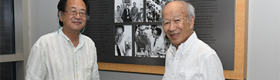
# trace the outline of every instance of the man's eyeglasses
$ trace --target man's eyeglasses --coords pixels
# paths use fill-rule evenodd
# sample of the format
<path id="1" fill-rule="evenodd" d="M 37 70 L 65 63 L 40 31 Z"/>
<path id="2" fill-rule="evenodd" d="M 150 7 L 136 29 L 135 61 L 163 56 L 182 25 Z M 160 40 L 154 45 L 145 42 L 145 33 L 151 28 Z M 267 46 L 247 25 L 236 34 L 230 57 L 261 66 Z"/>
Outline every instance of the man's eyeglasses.
<path id="1" fill-rule="evenodd" d="M 71 16 L 76 16 L 78 12 L 73 10 L 69 10 L 64 12 L 68 12 Z M 85 12 L 79 12 L 80 17 L 86 17 L 87 19 L 88 16 L 88 14 L 87 16 Z"/>

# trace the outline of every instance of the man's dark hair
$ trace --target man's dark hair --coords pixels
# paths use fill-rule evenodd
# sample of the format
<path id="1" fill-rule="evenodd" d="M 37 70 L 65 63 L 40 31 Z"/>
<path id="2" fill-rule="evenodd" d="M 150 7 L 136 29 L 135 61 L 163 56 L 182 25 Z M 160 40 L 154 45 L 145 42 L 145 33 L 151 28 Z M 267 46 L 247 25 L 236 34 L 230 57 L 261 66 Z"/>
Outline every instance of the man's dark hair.
<path id="1" fill-rule="evenodd" d="M 135 25 L 135 30 L 134 28 L 135 32 L 136 32 L 138 28 L 138 26 L 141 26 L 139 25 Z"/>
<path id="2" fill-rule="evenodd" d="M 170 39 L 166 36 L 168 35 L 165 35 L 165 39 Z"/>
<path id="3" fill-rule="evenodd" d="M 156 35 L 160 36 L 162 32 L 163 31 L 159 28 L 155 28 L 156 32 L 157 31 Z"/>
<path id="4" fill-rule="evenodd" d="M 116 25 L 115 27 L 115 31 L 117 28 L 121 28 L 124 32 L 124 26 L 122 25 Z"/>
<path id="5" fill-rule="evenodd" d="M 158 25 L 151 25 L 151 29 L 153 30 L 158 27 L 156 26 Z"/>
<path id="6" fill-rule="evenodd" d="M 58 14 L 60 10 L 61 11 L 63 12 L 57 16 L 59 17 L 62 16 L 65 10 L 67 5 L 66 6 L 67 0 L 60 0 L 57 6 L 58 12 Z M 90 11 L 89 7 L 90 9 L 88 0 L 83 0 L 86 6 L 86 11 L 87 9 L 86 13 L 87 11 L 86 15 L 89 15 L 89 11 L 90 13 L 89 9 Z M 63 22 L 59 20 L 59 25 L 62 26 L 63 26 Z"/>

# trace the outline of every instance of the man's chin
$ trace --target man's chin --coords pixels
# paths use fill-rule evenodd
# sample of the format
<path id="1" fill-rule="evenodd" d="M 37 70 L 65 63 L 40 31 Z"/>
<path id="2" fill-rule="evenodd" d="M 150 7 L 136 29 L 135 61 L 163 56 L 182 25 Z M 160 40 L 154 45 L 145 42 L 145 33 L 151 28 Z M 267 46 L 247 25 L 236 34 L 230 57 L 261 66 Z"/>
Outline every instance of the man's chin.
<path id="1" fill-rule="evenodd" d="M 79 31 L 83 29 L 85 27 L 78 25 L 80 26 L 75 26 L 77 25 L 71 27 L 73 28 L 71 29 L 75 30 L 79 30 Z"/>

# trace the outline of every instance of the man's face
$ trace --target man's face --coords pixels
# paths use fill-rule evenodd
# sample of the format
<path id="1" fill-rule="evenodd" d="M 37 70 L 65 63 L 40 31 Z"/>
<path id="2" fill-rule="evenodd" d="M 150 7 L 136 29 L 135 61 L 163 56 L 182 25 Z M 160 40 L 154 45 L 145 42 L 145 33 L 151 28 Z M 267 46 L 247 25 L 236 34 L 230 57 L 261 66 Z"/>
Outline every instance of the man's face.
<path id="1" fill-rule="evenodd" d="M 192 16 L 187 24 L 187 14 L 186 9 L 183 5 L 183 4 L 176 1 L 173 1 L 166 5 L 166 6 L 163 11 L 163 26 L 164 32 L 165 32 L 167 36 L 170 40 L 173 46 L 178 47 L 182 43 L 186 41 L 193 32 L 193 29 L 194 19 Z"/>
<path id="2" fill-rule="evenodd" d="M 122 28 L 116 28 L 115 36 L 116 42 L 116 43 L 120 43 L 122 39 L 123 35 L 123 31 L 124 32 Z"/>
<path id="3" fill-rule="evenodd" d="M 63 17 L 62 17 L 59 19 L 63 22 L 64 28 L 65 28 L 76 31 L 80 31 L 86 24 L 86 17 L 84 16 L 82 16 L 78 13 L 82 13 L 80 14 L 84 13 L 85 16 L 86 14 L 86 7 L 85 3 L 81 0 L 68 0 L 66 3 L 66 7 L 67 8 L 64 10 L 69 12 L 65 12 Z M 75 15 L 71 14 L 70 10 L 71 11 L 77 12 L 77 15 L 73 14 Z"/>
<path id="4" fill-rule="evenodd" d="M 143 35 L 144 35 L 145 28 L 146 27 L 142 25 L 142 27 L 141 25 L 138 29 L 140 34 Z"/>
<path id="5" fill-rule="evenodd" d="M 118 12 L 120 8 L 118 5 L 117 8 Z"/>
<path id="6" fill-rule="evenodd" d="M 136 3 L 134 2 L 133 4 L 135 8 L 136 4 Z"/>
<path id="7" fill-rule="evenodd" d="M 127 3 L 126 8 L 129 8 L 129 5 Z"/>

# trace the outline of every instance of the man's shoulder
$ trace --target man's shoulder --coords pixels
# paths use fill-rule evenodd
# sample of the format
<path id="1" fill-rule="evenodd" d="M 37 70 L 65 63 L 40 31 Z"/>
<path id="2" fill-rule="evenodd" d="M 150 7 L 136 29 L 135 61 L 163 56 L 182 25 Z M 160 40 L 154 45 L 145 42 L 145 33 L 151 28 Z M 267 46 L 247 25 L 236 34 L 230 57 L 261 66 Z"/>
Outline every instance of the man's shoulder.
<path id="1" fill-rule="evenodd" d="M 199 50 L 199 53 L 202 55 L 206 55 L 204 56 L 209 55 L 207 56 L 211 55 L 216 54 L 216 51 L 207 44 L 201 40 L 200 41 L 199 39 L 195 41 L 195 45 L 197 45 L 197 50 Z"/>
<path id="2" fill-rule="evenodd" d="M 137 9 L 137 7 L 133 7 L 133 9 Z"/>
<path id="3" fill-rule="evenodd" d="M 87 42 L 91 42 L 94 43 L 94 41 L 89 37 L 85 35 L 81 34 L 82 38 Z"/>
<path id="4" fill-rule="evenodd" d="M 58 34 L 55 30 L 55 32 L 48 33 L 43 35 L 38 39 L 34 45 L 34 46 L 45 43 L 47 41 L 48 41 L 53 38 L 53 37 L 58 35 Z"/>
<path id="5" fill-rule="evenodd" d="M 57 35 L 59 33 L 56 31 L 54 32 L 48 33 L 41 36 L 40 38 L 49 38 Z"/>

